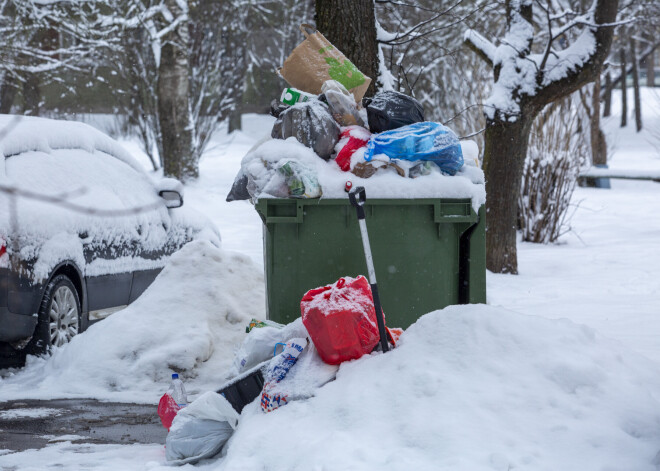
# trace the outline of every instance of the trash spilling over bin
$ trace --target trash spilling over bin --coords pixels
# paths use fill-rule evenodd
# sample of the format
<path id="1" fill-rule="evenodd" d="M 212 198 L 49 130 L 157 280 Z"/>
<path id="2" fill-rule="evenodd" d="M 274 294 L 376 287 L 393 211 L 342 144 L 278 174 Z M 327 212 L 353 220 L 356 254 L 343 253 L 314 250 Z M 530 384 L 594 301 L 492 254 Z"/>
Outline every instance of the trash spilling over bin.
<path id="1" fill-rule="evenodd" d="M 452 304 L 485 302 L 485 184 L 478 160 L 479 148 L 473 141 L 461 141 L 452 130 L 440 123 L 426 121 L 423 107 L 415 98 L 396 91 L 382 91 L 363 99 L 371 81 L 320 34 L 308 25 L 301 25 L 305 38 L 286 60 L 279 74 L 290 84 L 270 108 L 276 119 L 270 138 L 259 142 L 245 155 L 227 201 L 250 199 L 264 222 L 264 253 L 268 318 L 285 325 L 298 317 L 298 302 L 312 288 L 329 285 L 341 277 L 367 274 L 364 256 L 359 253 L 360 234 L 345 191 L 353 187 L 364 187 L 370 196 L 365 206 L 371 231 L 373 258 L 378 260 L 376 273 L 383 288 L 383 304 L 393 325 L 407 327 L 423 314 Z"/>

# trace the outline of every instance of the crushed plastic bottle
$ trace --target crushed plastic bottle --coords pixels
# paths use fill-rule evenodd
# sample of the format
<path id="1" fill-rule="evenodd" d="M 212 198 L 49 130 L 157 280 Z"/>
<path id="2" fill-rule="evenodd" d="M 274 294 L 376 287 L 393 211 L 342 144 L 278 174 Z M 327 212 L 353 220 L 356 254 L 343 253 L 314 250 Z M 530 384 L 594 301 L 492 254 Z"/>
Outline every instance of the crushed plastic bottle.
<path id="1" fill-rule="evenodd" d="M 187 396 L 184 385 L 176 372 L 172 376 L 172 381 L 169 388 L 167 392 L 175 401 L 180 408 L 185 407 L 188 403 Z"/>

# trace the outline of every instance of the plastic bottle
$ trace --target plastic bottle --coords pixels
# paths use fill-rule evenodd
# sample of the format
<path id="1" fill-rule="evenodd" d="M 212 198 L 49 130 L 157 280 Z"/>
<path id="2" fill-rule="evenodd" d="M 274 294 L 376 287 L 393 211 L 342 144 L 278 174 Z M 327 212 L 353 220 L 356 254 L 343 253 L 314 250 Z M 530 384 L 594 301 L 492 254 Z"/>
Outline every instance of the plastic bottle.
<path id="1" fill-rule="evenodd" d="M 173 397 L 178 406 L 182 408 L 186 406 L 188 402 L 187 400 L 187 396 L 183 382 L 179 378 L 178 374 L 174 373 L 172 376 L 172 381 L 168 390 L 166 393 Z"/>

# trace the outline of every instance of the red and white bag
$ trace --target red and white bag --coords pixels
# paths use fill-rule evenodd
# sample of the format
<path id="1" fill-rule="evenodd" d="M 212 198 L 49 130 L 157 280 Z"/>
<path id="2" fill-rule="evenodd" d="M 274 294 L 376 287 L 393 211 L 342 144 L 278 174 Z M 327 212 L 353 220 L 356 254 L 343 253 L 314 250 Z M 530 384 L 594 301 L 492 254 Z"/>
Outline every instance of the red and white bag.
<path id="1" fill-rule="evenodd" d="M 349 277 L 341 278 L 334 284 L 308 291 L 301 300 L 302 320 L 315 346 L 324 362 L 335 365 L 345 361 L 358 358 L 371 352 L 379 341 L 379 333 L 371 289 L 364 275 L 353 278 Z"/>

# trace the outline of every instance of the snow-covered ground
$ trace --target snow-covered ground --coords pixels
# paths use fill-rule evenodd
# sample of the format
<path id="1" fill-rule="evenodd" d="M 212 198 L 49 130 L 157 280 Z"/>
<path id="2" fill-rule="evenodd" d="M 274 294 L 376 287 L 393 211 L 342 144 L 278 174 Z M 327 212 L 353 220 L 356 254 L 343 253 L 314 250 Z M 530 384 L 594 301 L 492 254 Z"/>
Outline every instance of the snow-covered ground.
<path id="1" fill-rule="evenodd" d="M 657 470 L 660 464 L 660 343 L 656 337 L 660 326 L 660 183 L 612 181 L 612 190 L 576 189 L 573 229 L 556 245 L 519 244 L 519 276 L 488 274 L 488 306 L 459 306 L 428 314 L 404 333 L 399 347 L 386 355 L 376 354 L 341 365 L 336 380 L 319 389 L 316 396 L 263 415 L 255 402 L 246 408 L 224 458 L 199 464 L 197 468 L 219 470 L 285 469 L 556 470 Z M 33 397 L 85 397 L 154 403 L 167 387 L 169 372 L 180 371 L 188 388 L 195 394 L 218 387 L 232 360 L 231 355 L 250 316 L 263 317 L 261 221 L 248 202 L 224 202 L 245 151 L 270 130 L 270 117 L 244 116 L 244 132 L 219 137 L 201 162 L 201 179 L 186 189 L 186 203 L 208 214 L 217 224 L 224 242 L 221 250 L 201 241 L 184 248 L 141 299 L 128 308 L 95 325 L 47 360 L 31 359 L 26 368 L 0 380 L 0 400 Z M 0 454 L 0 469 L 40 470 L 56 466 L 66 469 L 123 470 L 166 469 L 163 445 L 95 445 L 66 442 L 53 443 L 40 451 Z M 613 117 L 604 125 L 612 150 L 611 169 L 660 169 L 660 137 L 619 128 L 616 102 Z M 645 129 L 660 129 L 660 96 L 654 90 L 644 90 Z"/>

